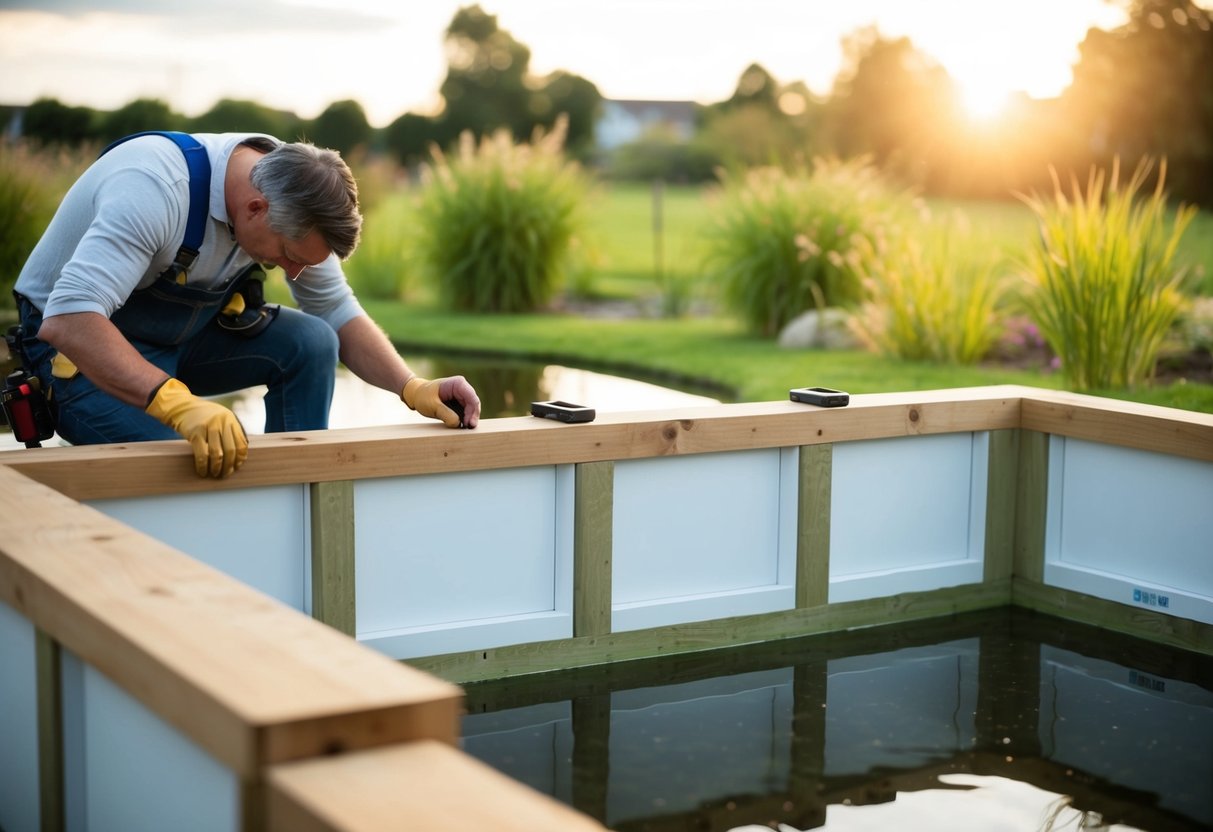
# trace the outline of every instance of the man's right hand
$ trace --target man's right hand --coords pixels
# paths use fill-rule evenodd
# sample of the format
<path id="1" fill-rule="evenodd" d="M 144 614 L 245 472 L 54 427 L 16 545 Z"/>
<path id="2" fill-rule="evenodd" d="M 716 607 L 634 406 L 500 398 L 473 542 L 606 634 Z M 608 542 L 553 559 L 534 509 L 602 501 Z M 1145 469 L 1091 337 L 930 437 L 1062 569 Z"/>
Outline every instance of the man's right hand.
<path id="1" fill-rule="evenodd" d="M 232 411 L 218 404 L 193 395 L 185 384 L 174 378 L 168 378 L 156 391 L 146 409 L 147 413 L 179 433 L 190 442 L 195 458 L 195 468 L 198 475 L 220 478 L 228 476 L 244 464 L 248 451 L 248 441 L 240 422 Z"/>

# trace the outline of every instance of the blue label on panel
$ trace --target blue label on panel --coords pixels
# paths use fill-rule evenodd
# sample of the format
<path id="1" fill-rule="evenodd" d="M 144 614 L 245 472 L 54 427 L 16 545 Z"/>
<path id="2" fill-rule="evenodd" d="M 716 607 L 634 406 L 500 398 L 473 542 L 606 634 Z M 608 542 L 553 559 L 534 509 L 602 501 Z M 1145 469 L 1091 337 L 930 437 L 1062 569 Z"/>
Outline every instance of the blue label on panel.
<path id="1" fill-rule="evenodd" d="M 1166 609 L 1169 608 L 1169 596 L 1159 593 L 1153 592 L 1135 587 L 1132 591 L 1132 596 L 1133 602 L 1143 605 L 1162 608 Z"/>

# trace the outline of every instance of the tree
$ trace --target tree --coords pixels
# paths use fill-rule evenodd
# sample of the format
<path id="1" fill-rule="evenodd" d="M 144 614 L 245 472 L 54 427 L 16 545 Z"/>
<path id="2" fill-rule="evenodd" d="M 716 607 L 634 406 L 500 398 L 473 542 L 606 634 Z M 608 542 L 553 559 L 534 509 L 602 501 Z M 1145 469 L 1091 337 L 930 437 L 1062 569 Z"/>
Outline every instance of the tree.
<path id="1" fill-rule="evenodd" d="M 1174 195 L 1213 207 L 1213 68 L 1213 13 L 1186 0 L 1131 0 L 1127 24 L 1110 32 L 1091 29 L 1082 43 L 1072 85 L 1063 96 L 1070 114 L 1082 127 L 1087 152 L 1093 162 L 1106 167 L 1114 156 L 1132 162 L 1143 156 L 1165 157 L 1168 163 L 1167 182 Z"/>
<path id="2" fill-rule="evenodd" d="M 53 98 L 42 98 L 33 102 L 26 110 L 22 125 L 23 134 L 34 142 L 44 145 L 62 145 L 75 146 L 95 138 L 94 125 L 96 115 L 90 108 L 68 106 Z"/>
<path id="3" fill-rule="evenodd" d="M 836 150 L 844 157 L 870 155 L 878 165 L 919 182 L 924 180 L 936 162 L 946 165 L 946 153 L 939 150 L 940 126 L 953 124 L 956 98 L 953 83 L 943 68 L 915 47 L 907 37 L 888 41 L 870 26 L 843 40 L 846 68 L 836 81 L 829 111 L 831 137 Z"/>
<path id="4" fill-rule="evenodd" d="M 434 119 L 417 113 L 408 112 L 391 122 L 384 130 L 383 140 L 386 149 L 401 166 L 412 167 L 427 159 L 432 144 L 444 145 L 446 141 L 441 141 L 438 132 L 438 127 Z"/>
<path id="5" fill-rule="evenodd" d="M 158 99 L 139 98 L 114 111 L 104 114 L 100 118 L 99 134 L 102 141 L 109 142 L 134 133 L 150 130 L 176 130 L 184 126 L 186 120 L 183 116 L 172 111 L 168 104 Z"/>
<path id="6" fill-rule="evenodd" d="M 272 109 L 253 101 L 229 99 L 221 99 L 210 110 L 192 120 L 191 129 L 195 132 L 240 132 L 263 133 L 285 140 L 300 138 L 302 133 L 301 122 L 294 114 Z"/>
<path id="7" fill-rule="evenodd" d="M 543 80 L 542 85 L 531 95 L 530 112 L 537 125 L 551 129 L 562 114 L 568 119 L 565 147 L 572 155 L 585 154 L 593 145 L 595 124 L 601 108 L 602 96 L 594 84 L 581 76 L 564 71 L 556 71 Z"/>
<path id="8" fill-rule="evenodd" d="M 467 129 L 481 137 L 504 126 L 518 139 L 528 138 L 535 121 L 529 108 L 531 92 L 526 83 L 530 50 L 498 26 L 496 16 L 487 14 L 477 5 L 459 9 L 445 33 L 448 73 L 439 90 L 446 104 L 440 120 L 443 133 L 456 136 Z"/>
<path id="9" fill-rule="evenodd" d="M 370 141 L 373 133 L 361 104 L 353 100 L 343 100 L 330 104 L 315 120 L 311 126 L 311 141 L 319 146 L 333 149 L 344 155 L 349 154 L 357 148 L 366 148 Z"/>

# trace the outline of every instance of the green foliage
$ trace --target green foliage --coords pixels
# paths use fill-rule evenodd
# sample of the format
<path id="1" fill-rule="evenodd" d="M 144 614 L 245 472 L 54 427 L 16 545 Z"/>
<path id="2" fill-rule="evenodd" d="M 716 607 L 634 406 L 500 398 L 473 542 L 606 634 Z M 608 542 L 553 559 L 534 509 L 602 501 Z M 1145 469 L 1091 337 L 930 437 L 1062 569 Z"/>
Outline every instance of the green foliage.
<path id="1" fill-rule="evenodd" d="M 548 134 L 537 133 L 531 145 L 514 143 L 506 131 L 482 139 L 478 147 L 470 133 L 463 136 L 457 155 L 449 159 L 439 154 L 426 172 L 418 218 L 418 257 L 445 304 L 453 309 L 489 312 L 517 312 L 542 308 L 554 295 L 570 266 L 571 243 L 582 229 L 581 207 L 588 191 L 588 182 L 578 167 L 566 161 L 562 152 L 563 131 L 559 128 Z"/>
<path id="2" fill-rule="evenodd" d="M 989 353 L 1001 335 L 1000 315 L 1006 294 L 1006 284 L 993 257 L 958 252 L 956 241 L 960 236 L 958 229 L 947 229 L 941 234 L 906 235 L 895 243 L 896 249 L 879 253 L 864 241 L 865 300 L 861 312 L 852 321 L 853 328 L 868 345 L 883 355 L 902 359 L 961 364 L 975 364 Z"/>
<path id="3" fill-rule="evenodd" d="M 24 115 L 22 128 L 24 137 L 41 146 L 76 146 L 95 139 L 94 111 L 88 108 L 68 106 L 53 98 L 42 98 L 33 102 L 27 109 Z"/>
<path id="4" fill-rule="evenodd" d="M 331 104 L 312 122 L 310 140 L 318 146 L 333 149 L 344 155 L 352 152 L 357 148 L 365 149 L 369 144 L 373 132 L 362 106 L 355 100 L 343 100 Z"/>
<path id="5" fill-rule="evenodd" d="M 63 152 L 43 150 L 36 151 L 26 146 L 0 143 L 0 228 L 4 229 L 0 237 L 0 308 L 11 309 L 14 303 L 11 291 L 20 270 L 45 230 L 72 178 L 85 164 L 79 153 L 72 157 Z"/>
<path id="6" fill-rule="evenodd" d="M 187 123 L 185 117 L 174 112 L 167 103 L 157 99 L 140 98 L 127 104 L 117 110 L 100 115 L 98 132 L 102 141 L 107 143 L 138 132 L 153 130 L 179 130 Z"/>
<path id="7" fill-rule="evenodd" d="M 267 134 L 288 141 L 303 137 L 302 122 L 294 114 L 272 109 L 253 101 L 230 99 L 222 99 L 208 111 L 192 120 L 190 127 L 191 132 L 250 132 Z"/>
<path id="8" fill-rule="evenodd" d="M 401 300 L 408 289 L 410 241 L 409 232 L 415 220 L 415 210 L 408 193 L 399 192 L 382 199 L 365 216 L 360 244 L 344 265 L 344 270 L 351 285 L 360 298 L 370 298 L 386 300 Z"/>
<path id="9" fill-rule="evenodd" d="M 886 187 L 875 170 L 863 160 L 846 162 L 819 160 L 811 170 L 800 168 L 789 173 L 765 167 L 727 178 L 719 198 L 716 222 L 708 246 L 708 262 L 713 278 L 721 285 L 723 302 L 755 333 L 768 337 L 776 335 L 790 320 L 809 309 L 852 304 L 861 300 L 858 266 L 861 245 L 865 242 L 879 248 L 888 225 L 910 206 L 909 198 Z"/>
<path id="10" fill-rule="evenodd" d="M 1138 196 L 1152 166 L 1144 160 L 1126 185 L 1120 186 L 1118 164 L 1114 164 L 1105 190 L 1105 170 L 1092 170 L 1085 194 L 1075 180 L 1068 199 L 1056 177 L 1052 201 L 1036 196 L 1024 198 L 1038 218 L 1039 236 L 1028 257 L 1029 282 L 1028 312 L 1059 359 L 1068 384 L 1076 390 L 1113 389 L 1137 386 L 1151 378 L 1159 348 L 1183 306 L 1184 269 L 1175 265 L 1177 246 L 1195 211 L 1184 207 L 1175 214 L 1168 232 L 1168 213 L 1164 193 L 1165 166 L 1159 174 L 1155 191 L 1143 198 Z"/>

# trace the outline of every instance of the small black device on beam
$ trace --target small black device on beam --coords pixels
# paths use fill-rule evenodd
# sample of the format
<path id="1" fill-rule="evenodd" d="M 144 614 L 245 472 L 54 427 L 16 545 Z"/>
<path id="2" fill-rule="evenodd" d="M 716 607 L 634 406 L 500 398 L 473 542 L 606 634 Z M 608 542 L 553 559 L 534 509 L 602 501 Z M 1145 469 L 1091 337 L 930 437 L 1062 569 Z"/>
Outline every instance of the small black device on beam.
<path id="1" fill-rule="evenodd" d="M 562 401 L 547 401 L 543 402 L 532 402 L 531 407 L 531 415 L 538 417 L 552 419 L 567 423 L 584 423 L 593 421 L 596 414 L 594 409 Z"/>
<path id="2" fill-rule="evenodd" d="M 794 388 L 789 391 L 790 400 L 814 405 L 822 407 L 845 407 L 849 402 L 849 394 L 843 391 L 822 387 L 807 387 L 805 388 Z"/>

